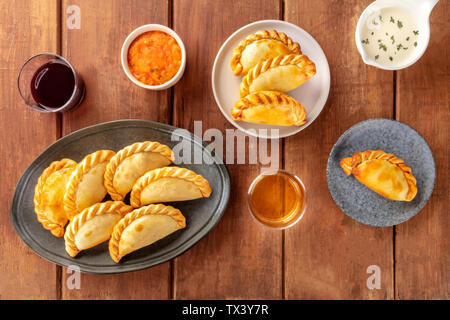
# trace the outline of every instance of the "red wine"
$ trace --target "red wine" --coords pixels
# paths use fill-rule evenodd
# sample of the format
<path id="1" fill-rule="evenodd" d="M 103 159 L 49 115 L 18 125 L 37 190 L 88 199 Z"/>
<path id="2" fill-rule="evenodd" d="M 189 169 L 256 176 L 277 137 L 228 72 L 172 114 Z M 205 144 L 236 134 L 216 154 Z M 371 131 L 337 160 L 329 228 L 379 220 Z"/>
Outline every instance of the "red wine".
<path id="1" fill-rule="evenodd" d="M 68 102 L 74 92 L 75 86 L 75 79 L 73 71 L 69 66 L 57 61 L 49 62 L 41 66 L 34 74 L 31 81 L 31 92 L 34 99 L 42 108 L 56 109 L 61 107 Z"/>

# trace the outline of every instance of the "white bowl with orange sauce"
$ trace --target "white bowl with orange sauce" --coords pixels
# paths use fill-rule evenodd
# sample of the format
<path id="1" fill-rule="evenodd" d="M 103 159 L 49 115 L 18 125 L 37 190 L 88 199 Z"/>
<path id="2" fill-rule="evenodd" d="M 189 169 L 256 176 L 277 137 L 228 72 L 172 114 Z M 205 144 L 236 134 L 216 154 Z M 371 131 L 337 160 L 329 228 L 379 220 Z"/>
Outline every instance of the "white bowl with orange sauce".
<path id="1" fill-rule="evenodd" d="M 186 64 L 186 53 L 184 45 L 178 34 L 171 29 L 165 26 L 157 24 L 148 24 L 137 28 L 130 33 L 125 40 L 122 46 L 121 53 L 121 61 L 122 67 L 125 73 L 132 82 L 141 87 L 152 90 L 162 90 L 170 88 L 180 80 L 184 72 Z M 133 47 L 139 41 L 147 35 L 151 36 L 152 32 L 156 33 L 161 32 L 169 36 L 168 39 L 173 38 L 181 51 L 181 62 L 175 60 L 175 64 L 179 65 L 178 71 L 172 76 L 167 74 L 166 70 L 163 70 L 164 73 L 154 75 L 159 69 L 155 68 L 148 72 L 148 75 L 144 72 L 137 74 L 135 68 L 137 68 L 134 57 L 132 57 L 132 65 L 130 66 L 129 54 L 130 46 Z M 149 84 L 142 81 L 150 82 L 155 82 L 155 77 L 164 77 L 171 77 L 162 83 L 154 84 Z M 147 66 L 146 65 L 145 61 L 139 62 L 144 68 L 148 67 L 152 63 L 156 61 L 147 61 Z M 179 51 L 178 50 L 175 45 L 175 51 Z M 143 81 L 140 80 L 136 77 L 140 77 Z"/>

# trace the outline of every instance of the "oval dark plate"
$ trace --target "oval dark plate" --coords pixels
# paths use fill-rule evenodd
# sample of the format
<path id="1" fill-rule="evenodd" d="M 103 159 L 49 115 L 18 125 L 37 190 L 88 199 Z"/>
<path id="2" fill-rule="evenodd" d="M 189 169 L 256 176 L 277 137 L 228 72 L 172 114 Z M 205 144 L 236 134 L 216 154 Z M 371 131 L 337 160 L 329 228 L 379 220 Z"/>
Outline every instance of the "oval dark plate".
<path id="1" fill-rule="evenodd" d="M 435 179 L 435 163 L 431 150 L 422 136 L 411 127 L 401 122 L 389 119 L 370 119 L 356 124 L 342 134 L 332 149 L 327 164 L 327 181 L 332 198 L 345 214 L 356 221 L 372 226 L 390 226 L 399 224 L 413 217 L 424 207 L 433 191 Z M 411 167 L 412 172 L 416 179 L 418 191 L 416 197 L 410 202 L 390 200 L 374 192 L 355 179 L 352 175 L 346 176 L 339 164 L 342 158 L 352 156 L 354 152 L 361 152 L 367 150 L 377 150 L 381 149 L 388 153 L 393 153 L 404 160 L 407 165 Z"/>
<path id="2" fill-rule="evenodd" d="M 214 228 L 221 218 L 226 208 L 230 193 L 230 178 L 226 167 L 220 158 L 212 154 L 203 141 L 186 130 L 155 122 L 143 120 L 120 120 L 96 125 L 76 131 L 60 139 L 51 145 L 31 163 L 17 183 L 11 207 L 11 218 L 16 231 L 25 243 L 38 255 L 61 266 L 70 267 L 77 266 L 81 272 L 104 274 L 128 272 L 144 269 L 171 260 L 189 249 Z M 132 143 L 146 140 L 162 142 L 172 148 L 176 145 L 190 147 L 192 152 L 181 156 L 190 160 L 198 159 L 195 155 L 203 154 L 204 163 L 190 161 L 195 164 L 176 163 L 177 165 L 190 169 L 203 176 L 209 181 L 212 191 L 210 198 L 200 199 L 191 201 L 168 203 L 181 210 L 186 219 L 186 227 L 149 246 L 127 255 L 117 264 L 109 257 L 108 242 L 82 252 L 73 259 L 65 252 L 64 239 L 53 237 L 37 220 L 33 205 L 34 188 L 41 173 L 51 162 L 65 157 L 79 161 L 86 155 L 100 149 L 108 149 L 117 151 Z M 174 149 L 176 162 L 181 160 Z"/>

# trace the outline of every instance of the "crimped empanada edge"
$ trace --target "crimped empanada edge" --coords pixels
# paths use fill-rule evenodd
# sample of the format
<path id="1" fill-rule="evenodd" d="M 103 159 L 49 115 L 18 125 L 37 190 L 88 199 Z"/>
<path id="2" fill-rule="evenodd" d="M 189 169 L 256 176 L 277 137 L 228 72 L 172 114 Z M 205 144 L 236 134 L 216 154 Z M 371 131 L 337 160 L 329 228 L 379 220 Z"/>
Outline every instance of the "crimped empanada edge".
<path id="1" fill-rule="evenodd" d="M 42 192 L 46 182 L 49 176 L 54 173 L 62 169 L 76 167 L 77 163 L 71 159 L 65 158 L 58 161 L 54 161 L 46 168 L 38 179 L 38 181 L 35 187 L 34 199 L 35 211 L 38 221 L 42 224 L 44 228 L 50 231 L 54 236 L 58 237 L 62 237 L 64 234 L 64 225 L 59 224 L 55 222 L 49 220 L 41 207 L 42 197 Z"/>
<path id="2" fill-rule="evenodd" d="M 66 252 L 72 257 L 75 257 L 81 250 L 78 249 L 75 243 L 75 236 L 79 229 L 88 221 L 97 216 L 108 213 L 117 213 L 122 216 L 134 209 L 131 206 L 127 205 L 121 201 L 105 201 L 107 202 L 99 203 L 95 204 L 83 210 L 77 215 L 73 219 L 69 224 L 64 235 Z"/>
<path id="3" fill-rule="evenodd" d="M 290 107 L 297 118 L 293 125 L 299 126 L 304 124 L 307 122 L 306 117 L 306 111 L 304 107 L 298 101 L 286 94 L 282 92 L 276 91 L 261 91 L 252 93 L 241 99 L 237 101 L 231 111 L 232 119 L 238 121 L 244 120 L 242 114 L 243 110 L 265 104 L 272 105 L 276 105 L 276 104 L 285 106 Z"/>
<path id="4" fill-rule="evenodd" d="M 86 156 L 77 166 L 75 170 L 72 174 L 68 183 L 64 197 L 64 209 L 71 220 L 75 215 L 79 213 L 76 204 L 76 190 L 84 174 L 88 172 L 91 168 L 99 163 L 108 162 L 115 154 L 115 152 L 110 150 L 99 150 Z"/>
<path id="5" fill-rule="evenodd" d="M 309 59 L 306 55 L 298 54 L 288 54 L 286 55 L 281 55 L 261 61 L 256 65 L 248 71 L 248 72 L 243 78 L 241 82 L 240 89 L 240 96 L 244 97 L 250 93 L 250 87 L 254 80 L 264 73 L 273 68 L 280 66 L 296 65 L 299 68 L 305 71 L 305 74 L 307 74 L 309 79 L 316 74 L 316 67 L 314 62 Z"/>
<path id="6" fill-rule="evenodd" d="M 146 173 L 138 179 L 133 187 L 130 197 L 130 202 L 132 206 L 137 208 L 141 206 L 141 193 L 144 188 L 148 186 L 152 182 L 162 178 L 169 177 L 177 178 L 185 180 L 191 182 L 198 187 L 201 193 L 204 198 L 209 197 L 211 193 L 211 189 L 208 181 L 202 176 L 189 169 L 173 166 L 171 167 L 164 167 L 151 170 Z"/>
<path id="7" fill-rule="evenodd" d="M 233 49 L 230 65 L 233 72 L 236 76 L 242 75 L 243 67 L 240 61 L 242 53 L 247 45 L 255 41 L 265 39 L 271 39 L 280 41 L 285 44 L 290 51 L 295 54 L 301 54 L 301 49 L 299 43 L 295 42 L 288 36 L 282 32 L 278 32 L 275 30 L 260 30 L 255 33 L 249 35 L 243 40 L 239 43 L 237 47 Z"/>
<path id="8" fill-rule="evenodd" d="M 104 178 L 104 184 L 107 191 L 113 200 L 123 200 L 126 195 L 119 193 L 115 188 L 113 183 L 115 174 L 118 167 L 125 159 L 135 154 L 142 152 L 155 152 L 160 154 L 168 159 L 172 163 L 174 160 L 174 155 L 172 150 L 167 146 L 158 142 L 146 141 L 142 142 L 137 142 L 124 148 L 117 152 L 115 156 L 111 158 L 106 168 Z"/>
<path id="9" fill-rule="evenodd" d="M 175 220 L 178 225 L 178 229 L 185 228 L 186 224 L 185 219 L 180 210 L 175 208 L 171 206 L 167 206 L 162 204 L 152 204 L 136 209 L 126 214 L 115 226 L 110 239 L 109 244 L 109 250 L 112 260 L 118 263 L 122 257 L 119 253 L 119 244 L 123 231 L 134 221 L 143 216 L 152 214 L 161 215 L 165 215 L 169 216 Z"/>
<path id="10" fill-rule="evenodd" d="M 404 160 L 396 156 L 392 153 L 387 153 L 380 149 L 378 150 L 368 150 L 361 152 L 355 152 L 352 157 L 346 158 L 341 159 L 341 166 L 345 173 L 348 175 L 347 173 L 351 167 L 351 174 L 362 162 L 369 160 L 374 160 L 374 159 L 387 161 L 392 164 L 397 165 L 403 172 L 409 188 L 405 201 L 409 201 L 413 200 L 417 193 L 417 189 L 416 180 L 412 173 L 411 168 L 405 164 Z M 350 163 L 348 159 L 351 159 L 351 163 Z"/>

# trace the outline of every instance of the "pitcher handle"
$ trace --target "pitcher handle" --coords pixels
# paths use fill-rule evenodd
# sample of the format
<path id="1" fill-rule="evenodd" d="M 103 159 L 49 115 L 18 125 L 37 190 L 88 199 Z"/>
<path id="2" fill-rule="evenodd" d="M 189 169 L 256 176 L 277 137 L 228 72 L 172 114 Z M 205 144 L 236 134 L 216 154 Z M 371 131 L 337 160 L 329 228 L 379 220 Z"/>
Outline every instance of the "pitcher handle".
<path id="1" fill-rule="evenodd" d="M 431 13 L 431 12 L 439 0 L 407 0 L 404 2 L 409 2 L 411 5 L 412 6 L 416 8 L 420 8 L 423 13 L 429 16 Z"/>

